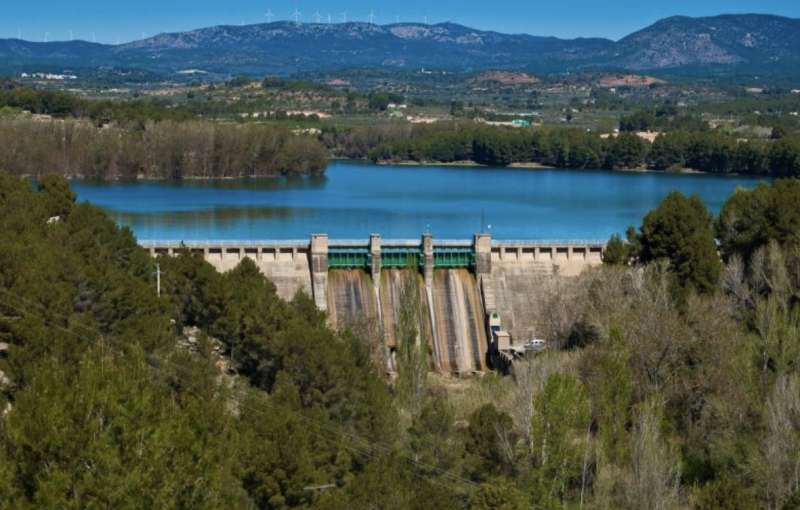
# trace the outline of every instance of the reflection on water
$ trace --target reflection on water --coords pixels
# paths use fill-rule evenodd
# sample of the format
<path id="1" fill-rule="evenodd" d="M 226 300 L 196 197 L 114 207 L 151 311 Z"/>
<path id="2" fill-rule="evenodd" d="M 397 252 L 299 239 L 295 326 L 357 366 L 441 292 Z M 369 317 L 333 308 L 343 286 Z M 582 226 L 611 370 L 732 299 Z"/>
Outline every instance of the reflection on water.
<path id="1" fill-rule="evenodd" d="M 93 180 L 89 179 L 75 182 L 82 186 L 89 186 L 97 188 L 142 187 L 147 187 L 154 185 L 160 188 L 176 188 L 180 189 L 195 188 L 234 189 L 268 190 L 295 189 L 319 189 L 325 187 L 329 177 L 323 174 L 306 176 L 300 175 L 281 176 L 272 178 L 236 179 L 187 179 L 179 181 L 172 180 L 154 181 L 115 181 Z"/>
<path id="2" fill-rule="evenodd" d="M 257 230 L 257 225 L 264 223 L 275 222 L 285 223 L 289 220 L 311 215 L 313 211 L 301 208 L 278 207 L 274 208 L 230 207 L 190 210 L 142 212 L 116 212 L 112 209 L 108 212 L 118 224 L 130 226 L 140 239 L 184 240 L 211 239 L 221 239 L 225 236 L 210 235 L 209 232 L 239 232 L 226 238 L 248 239 L 269 237 L 269 231 Z M 240 235 L 243 231 L 247 235 Z"/>
<path id="3" fill-rule="evenodd" d="M 151 212 L 130 212 L 109 210 L 110 216 L 118 223 L 127 225 L 148 224 L 154 227 L 160 225 L 171 225 L 177 227 L 182 227 L 206 224 L 214 224 L 224 228 L 234 225 L 238 222 L 252 222 L 264 220 L 273 220 L 284 221 L 292 217 L 296 217 L 312 214 L 312 210 L 300 208 L 278 207 L 274 208 L 236 207 L 223 207 L 204 210 L 159 211 Z"/>
<path id="4" fill-rule="evenodd" d="M 632 224 L 638 225 L 643 215 L 674 189 L 700 196 L 715 213 L 737 186 L 753 187 L 759 181 L 753 178 L 671 174 L 589 171 L 377 166 L 363 163 L 333 162 L 324 176 L 247 180 L 109 183 L 73 182 L 78 198 L 108 209 L 115 221 L 131 227 L 140 239 L 299 239 L 315 232 L 325 232 L 336 238 L 365 238 L 373 231 L 386 237 L 415 238 L 429 227 L 438 238 L 467 238 L 484 226 L 498 239 L 604 239 Z"/>

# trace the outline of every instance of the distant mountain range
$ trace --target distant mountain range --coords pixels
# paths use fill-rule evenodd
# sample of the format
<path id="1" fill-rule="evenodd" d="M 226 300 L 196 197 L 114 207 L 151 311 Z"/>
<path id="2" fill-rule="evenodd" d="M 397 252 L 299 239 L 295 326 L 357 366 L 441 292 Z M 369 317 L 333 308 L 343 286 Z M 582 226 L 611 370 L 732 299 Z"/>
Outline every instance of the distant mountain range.
<path id="1" fill-rule="evenodd" d="M 162 73 L 206 72 L 219 75 L 249 74 L 259 76 L 269 74 L 287 75 L 299 72 L 326 71 L 363 67 L 426 68 L 466 71 L 505 69 L 538 72 L 597 70 L 663 71 L 677 72 L 711 68 L 731 71 L 770 72 L 800 76 L 800 20 L 770 15 L 744 14 L 697 18 L 669 17 L 617 41 L 599 38 L 564 39 L 478 30 L 451 23 L 432 25 L 409 23 L 380 26 L 366 23 L 319 24 L 280 22 L 242 26 L 219 26 L 178 33 L 163 34 L 122 45 L 103 45 L 82 41 L 42 43 L 0 38 L 0 72 L 39 71 L 43 69 L 116 67 Z"/>

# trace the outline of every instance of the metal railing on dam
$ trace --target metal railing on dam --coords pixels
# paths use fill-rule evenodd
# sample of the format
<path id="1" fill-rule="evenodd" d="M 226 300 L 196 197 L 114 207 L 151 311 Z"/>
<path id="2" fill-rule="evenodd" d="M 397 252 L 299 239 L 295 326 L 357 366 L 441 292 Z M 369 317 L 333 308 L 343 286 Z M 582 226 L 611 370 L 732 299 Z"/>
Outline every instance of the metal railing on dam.
<path id="1" fill-rule="evenodd" d="M 474 268 L 483 256 L 487 263 L 559 262 L 552 265 L 555 271 L 567 266 L 601 261 L 604 243 L 596 240 L 492 240 L 488 234 L 477 234 L 471 239 L 437 239 L 426 233 L 419 239 L 385 239 L 374 233 L 367 239 L 330 239 L 324 234 L 313 234 L 309 240 L 146 240 L 139 243 L 154 255 L 178 253 L 182 250 L 204 254 L 206 259 L 222 271 L 230 269 L 229 265 L 247 256 L 258 262 L 269 263 L 310 261 L 314 257 L 324 261 L 324 268 L 359 269 L 401 268 L 410 264 L 424 268 L 427 261 L 433 268 Z"/>
<path id="2" fill-rule="evenodd" d="M 200 248 L 213 246 L 236 247 L 309 247 L 310 239 L 273 240 L 269 239 L 257 240 L 252 239 L 242 240 L 228 239 L 220 240 L 216 239 L 190 240 L 160 239 L 145 239 L 139 241 L 139 245 L 144 248 Z M 559 239 L 527 240 L 522 239 L 508 240 L 491 240 L 492 246 L 552 246 L 556 245 L 569 246 L 605 246 L 606 241 L 595 239 Z M 381 245 L 386 246 L 419 246 L 421 243 L 420 239 L 403 239 L 381 238 Z M 362 246 L 369 245 L 370 238 L 362 239 L 329 239 L 329 246 Z M 441 239 L 433 238 L 434 246 L 472 246 L 474 241 L 470 239 Z"/>

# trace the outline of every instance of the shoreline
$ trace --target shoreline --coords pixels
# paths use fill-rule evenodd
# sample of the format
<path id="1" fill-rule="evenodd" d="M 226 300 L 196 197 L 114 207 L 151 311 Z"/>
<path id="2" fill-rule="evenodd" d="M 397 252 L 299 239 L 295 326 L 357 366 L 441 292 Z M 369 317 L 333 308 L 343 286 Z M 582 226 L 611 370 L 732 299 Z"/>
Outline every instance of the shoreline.
<path id="1" fill-rule="evenodd" d="M 500 167 L 482 164 L 469 160 L 449 162 L 403 160 L 399 161 L 380 161 L 374 162 L 375 165 L 382 166 L 425 167 L 479 168 L 518 169 L 537 169 L 570 171 L 595 170 L 613 172 L 640 173 L 671 174 L 700 175 L 711 175 L 741 177 L 749 177 L 749 174 L 731 173 L 716 173 L 687 168 L 681 168 L 660 170 L 646 167 L 609 169 L 605 168 L 580 168 L 560 167 L 534 162 L 516 162 L 504 167 Z M 335 161 L 355 161 L 367 163 L 371 163 L 371 160 L 356 160 L 339 159 Z"/>
<path id="2" fill-rule="evenodd" d="M 285 178 L 304 178 L 325 177 L 325 171 L 322 172 L 291 174 L 257 175 L 221 176 L 183 176 L 178 179 L 166 177 L 139 175 L 130 177 L 116 176 L 101 177 L 87 176 L 79 174 L 65 175 L 61 176 L 70 181 L 101 182 L 115 183 L 124 182 L 171 182 L 194 181 L 216 181 L 220 182 L 240 180 L 267 180 Z M 38 176 L 27 174 L 23 174 L 18 176 L 23 179 L 36 180 Z"/>
<path id="3" fill-rule="evenodd" d="M 313 178 L 326 177 L 330 164 L 339 163 L 370 164 L 381 167 L 406 167 L 433 168 L 437 167 L 446 168 L 483 168 L 489 170 L 497 169 L 540 170 L 617 172 L 632 174 L 693 175 L 704 175 L 720 177 L 738 177 L 770 179 L 775 177 L 767 175 L 754 175 L 738 173 L 721 173 L 707 172 L 689 168 L 677 168 L 662 170 L 641 167 L 637 168 L 620 168 L 616 169 L 600 168 L 577 168 L 557 167 L 534 162 L 517 162 L 504 167 L 485 165 L 470 160 L 446 162 L 404 160 L 400 161 L 383 161 L 373 162 L 367 159 L 331 158 L 325 170 L 317 172 L 264 175 L 210 176 L 183 176 L 179 179 L 166 177 L 139 175 L 131 177 L 116 176 L 100 177 L 94 177 L 77 174 L 64 176 L 67 180 L 74 181 L 119 183 L 117 182 L 182 182 L 217 181 L 222 182 L 240 180 L 269 180 L 285 178 Z M 21 178 L 35 180 L 37 176 L 29 175 L 20 175 Z"/>
<path id="4" fill-rule="evenodd" d="M 513 169 L 551 169 L 556 170 L 560 168 L 533 162 L 521 162 L 513 163 L 505 167 L 500 167 L 482 164 L 471 160 L 464 160 L 449 162 L 426 161 L 404 160 L 399 161 L 381 161 L 373 162 L 379 166 L 397 166 L 420 167 L 442 167 L 465 168 L 497 168 L 504 169 L 508 168 Z M 354 160 L 360 162 L 373 163 L 369 160 Z"/>
<path id="5" fill-rule="evenodd" d="M 469 168 L 484 167 L 486 166 L 469 160 L 449 162 L 423 161 L 405 160 L 399 161 L 378 161 L 373 164 L 380 166 L 396 166 L 419 167 L 431 167 L 435 166 L 442 167 L 458 167 Z M 367 159 L 368 160 L 357 160 L 372 164 L 373 162 Z"/>

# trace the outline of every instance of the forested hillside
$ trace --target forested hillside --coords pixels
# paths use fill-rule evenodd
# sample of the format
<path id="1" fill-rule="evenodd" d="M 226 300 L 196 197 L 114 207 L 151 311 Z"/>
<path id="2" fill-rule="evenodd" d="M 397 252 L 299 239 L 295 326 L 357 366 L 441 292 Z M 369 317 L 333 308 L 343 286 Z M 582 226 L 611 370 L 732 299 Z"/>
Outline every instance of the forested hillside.
<path id="1" fill-rule="evenodd" d="M 332 333 L 307 295 L 285 303 L 248 260 L 229 273 L 218 274 L 198 256 L 160 257 L 162 295 L 156 296 L 155 263 L 130 235 L 89 204 L 77 204 L 64 179 L 44 176 L 34 190 L 30 182 L 0 173 L 0 343 L 0 508 L 390 508 L 394 509 L 659 508 L 797 508 L 800 503 L 800 371 L 800 181 L 786 180 L 736 193 L 714 219 L 698 198 L 672 194 L 623 239 L 612 239 L 601 268 L 541 289 L 552 331 L 550 352 L 516 363 L 512 376 L 490 374 L 453 385 L 427 374 L 428 349 L 418 343 L 412 320 L 398 319 L 398 375 L 390 381 L 376 370 L 374 331 L 365 326 Z M 417 309 L 414 283 L 403 290 L 404 311 Z"/>

